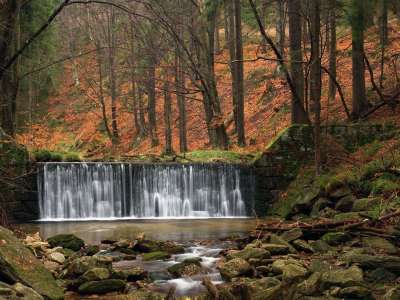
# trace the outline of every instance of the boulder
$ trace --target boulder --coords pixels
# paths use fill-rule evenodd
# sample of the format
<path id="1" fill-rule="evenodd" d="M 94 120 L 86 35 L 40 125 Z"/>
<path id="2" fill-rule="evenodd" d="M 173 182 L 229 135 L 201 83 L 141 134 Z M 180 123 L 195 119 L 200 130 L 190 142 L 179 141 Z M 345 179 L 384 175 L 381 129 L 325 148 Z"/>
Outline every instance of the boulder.
<path id="1" fill-rule="evenodd" d="M 134 245 L 133 250 L 139 252 L 143 253 L 147 253 L 161 251 L 166 252 L 170 254 L 175 254 L 184 253 L 184 247 L 173 242 L 165 241 L 140 240 L 142 241 L 139 241 Z"/>
<path id="2" fill-rule="evenodd" d="M 322 275 L 318 272 L 317 272 L 310 274 L 309 278 L 297 285 L 297 290 L 298 290 L 300 294 L 304 295 L 309 296 L 313 295 L 317 293 L 319 289 L 320 280 Z"/>
<path id="3" fill-rule="evenodd" d="M 376 255 L 360 254 L 350 253 L 345 255 L 344 255 L 343 259 L 349 263 L 354 263 L 358 264 L 363 268 L 368 269 L 372 269 L 383 268 L 388 270 L 400 276 L 400 256 L 380 255 Z"/>
<path id="4" fill-rule="evenodd" d="M 321 239 L 321 240 L 325 242 L 331 246 L 335 246 L 348 241 L 351 239 L 349 235 L 347 233 L 341 232 L 331 232 L 324 234 Z"/>
<path id="5" fill-rule="evenodd" d="M 287 242 L 290 242 L 297 239 L 301 238 L 303 235 L 303 233 L 301 229 L 299 228 L 293 228 L 292 230 L 286 231 L 280 235 L 281 238 Z"/>
<path id="6" fill-rule="evenodd" d="M 371 293 L 369 289 L 365 287 L 359 286 L 354 286 L 352 287 L 348 287 L 344 288 L 339 291 L 339 296 L 345 299 L 361 299 L 366 300 L 371 298 Z"/>
<path id="7" fill-rule="evenodd" d="M 249 263 L 245 260 L 241 258 L 235 258 L 233 259 L 228 261 L 219 266 L 219 270 L 221 274 L 221 275 L 225 280 L 229 281 L 233 278 L 241 276 L 245 276 L 253 274 L 252 273 L 252 268 Z"/>
<path id="8" fill-rule="evenodd" d="M 92 268 L 84 273 L 81 277 L 84 281 L 96 281 L 108 279 L 110 278 L 110 272 L 108 269 L 104 268 Z"/>
<path id="9" fill-rule="evenodd" d="M 78 291 L 81 294 L 105 294 L 111 292 L 115 292 L 122 291 L 124 290 L 126 286 L 126 282 L 122 280 L 116 279 L 106 279 L 108 280 L 94 281 L 86 282 L 79 286 Z"/>
<path id="10" fill-rule="evenodd" d="M 273 244 L 277 244 L 287 246 L 289 250 L 289 253 L 297 253 L 297 252 L 293 246 L 291 245 L 285 240 L 281 237 L 277 235 L 273 234 L 271 234 L 269 238 L 269 242 Z"/>
<path id="11" fill-rule="evenodd" d="M 304 240 L 299 239 L 292 242 L 293 246 L 299 251 L 309 253 L 314 253 L 315 251 L 313 247 Z"/>
<path id="12" fill-rule="evenodd" d="M 319 198 L 314 204 L 312 207 L 310 215 L 314 217 L 319 215 L 321 210 L 322 210 L 325 208 L 332 206 L 332 202 L 325 198 Z"/>
<path id="13" fill-rule="evenodd" d="M 57 284 L 50 271 L 45 268 L 44 266 L 21 241 L 14 236 L 12 232 L 0 226 L 0 278 L 15 282 L 20 282 L 32 288 L 38 293 L 48 299 L 63 299 L 63 291 Z"/>
<path id="14" fill-rule="evenodd" d="M 271 255 L 281 255 L 288 254 L 289 252 L 289 248 L 287 245 L 275 244 L 268 243 L 264 243 L 261 247 L 269 252 L 270 252 Z"/>
<path id="15" fill-rule="evenodd" d="M 122 239 L 118 241 L 113 244 L 113 246 L 117 247 L 118 248 L 128 248 L 131 244 L 132 243 L 128 240 L 126 239 Z"/>
<path id="16" fill-rule="evenodd" d="M 139 266 L 134 266 L 136 267 L 124 268 L 115 268 L 114 274 L 117 278 L 125 280 L 132 282 L 146 279 L 148 276 L 147 272 L 141 267 Z"/>
<path id="17" fill-rule="evenodd" d="M 369 271 L 371 272 L 366 273 L 368 281 L 374 283 L 389 283 L 394 281 L 397 277 L 395 274 L 383 268 L 378 268 L 376 269 Z"/>
<path id="18" fill-rule="evenodd" d="M 315 252 L 322 253 L 329 251 L 332 248 L 329 245 L 329 244 L 322 240 L 318 240 L 314 241 L 310 241 L 308 242 L 311 247 L 312 247 Z"/>
<path id="19" fill-rule="evenodd" d="M 59 264 L 63 264 L 65 261 L 65 256 L 61 253 L 57 252 L 53 252 L 48 255 L 48 259 Z"/>
<path id="20" fill-rule="evenodd" d="M 76 277 L 81 275 L 93 268 L 105 268 L 110 270 L 112 266 L 112 258 L 105 256 L 83 256 L 72 261 L 68 266 L 65 275 L 65 277 Z"/>
<path id="21" fill-rule="evenodd" d="M 129 292 L 124 299 L 131 300 L 165 300 L 165 294 L 161 294 L 154 291 L 150 291 L 142 289 L 138 289 L 140 290 L 134 290 Z"/>
<path id="22" fill-rule="evenodd" d="M 275 260 L 272 264 L 272 271 L 277 274 L 282 274 L 282 279 L 287 282 L 290 282 L 297 279 L 304 277 L 308 274 L 308 271 L 299 261 L 291 259 L 277 259 L 279 260 Z"/>
<path id="23" fill-rule="evenodd" d="M 183 262 L 181 263 L 175 264 L 171 266 L 168 268 L 168 272 L 172 274 L 175 278 L 184 277 L 188 277 L 201 273 L 202 269 L 200 263 Z"/>
<path id="24" fill-rule="evenodd" d="M 232 250 L 228 252 L 227 257 L 229 259 L 240 258 L 245 260 L 254 259 L 254 258 L 259 259 L 270 258 L 270 254 L 267 250 L 259 248 L 247 247 L 244 249 L 239 251 L 235 250 Z"/>
<path id="25" fill-rule="evenodd" d="M 87 256 L 92 256 L 96 254 L 100 251 L 100 247 L 97 245 L 90 245 L 86 246 L 84 250 L 84 254 Z"/>
<path id="26" fill-rule="evenodd" d="M 17 296 L 22 295 L 24 300 L 44 300 L 44 298 L 34 290 L 31 288 L 24 285 L 20 283 L 17 283 L 13 285 L 14 290 L 17 292 Z"/>
<path id="27" fill-rule="evenodd" d="M 363 237 L 361 240 L 364 247 L 368 247 L 377 250 L 382 251 L 389 254 L 397 254 L 398 252 L 398 248 L 392 244 L 392 243 L 385 239 L 380 237 L 370 236 L 366 237 Z"/>
<path id="28" fill-rule="evenodd" d="M 351 194 L 352 194 L 352 192 L 348 186 L 344 185 L 338 185 L 334 186 L 334 185 L 329 186 L 328 184 L 326 191 L 327 195 L 328 193 L 329 198 L 335 199 L 339 199 Z"/>
<path id="29" fill-rule="evenodd" d="M 352 209 L 355 198 L 354 199 L 353 195 L 348 195 L 337 201 L 337 202 L 335 205 L 335 209 L 342 212 L 350 212 Z"/>
<path id="30" fill-rule="evenodd" d="M 47 241 L 51 247 L 61 247 L 73 250 L 74 251 L 79 251 L 83 246 L 84 248 L 84 241 L 76 236 L 72 234 L 60 234 L 54 236 L 47 239 Z"/>
<path id="31" fill-rule="evenodd" d="M 339 269 L 329 270 L 324 272 L 321 277 L 321 282 L 325 290 L 326 289 L 332 286 L 346 287 L 355 286 L 361 285 L 363 281 L 363 272 L 358 266 L 353 266 L 348 269 Z"/>
<path id="32" fill-rule="evenodd" d="M 142 259 L 145 261 L 161 260 L 165 260 L 170 258 L 171 256 L 169 253 L 161 251 L 154 251 L 156 252 L 152 252 L 143 254 Z"/>

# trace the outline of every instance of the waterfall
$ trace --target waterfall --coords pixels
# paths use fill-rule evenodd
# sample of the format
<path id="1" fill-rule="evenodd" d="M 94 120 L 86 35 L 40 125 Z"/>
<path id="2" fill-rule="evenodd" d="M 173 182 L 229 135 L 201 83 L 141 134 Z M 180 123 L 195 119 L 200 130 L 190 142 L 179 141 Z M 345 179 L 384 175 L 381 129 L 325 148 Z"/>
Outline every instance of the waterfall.
<path id="1" fill-rule="evenodd" d="M 40 216 L 41 220 L 79 220 L 102 219 L 135 218 L 195 218 L 244 217 L 249 215 L 253 208 L 254 179 L 250 169 L 234 165 L 214 164 L 152 164 L 102 163 L 44 163 L 39 166 L 38 185 Z"/>

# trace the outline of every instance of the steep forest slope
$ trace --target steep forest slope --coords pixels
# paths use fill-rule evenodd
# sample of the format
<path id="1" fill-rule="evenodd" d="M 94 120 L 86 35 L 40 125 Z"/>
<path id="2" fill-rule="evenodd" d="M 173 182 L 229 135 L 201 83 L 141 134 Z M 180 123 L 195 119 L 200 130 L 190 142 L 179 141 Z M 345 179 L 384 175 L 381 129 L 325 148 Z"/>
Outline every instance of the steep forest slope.
<path id="1" fill-rule="evenodd" d="M 138 141 L 135 134 L 129 82 L 120 84 L 118 102 L 118 124 L 120 132 L 120 145 L 113 148 L 104 128 L 100 106 L 93 85 L 97 84 L 97 77 L 94 54 L 92 53 L 65 62 L 60 84 L 55 92 L 49 96 L 47 113 L 30 124 L 26 124 L 25 130 L 18 135 L 18 141 L 32 150 L 43 149 L 58 151 L 76 151 L 87 157 L 97 158 L 111 153 L 130 156 L 140 154 L 161 154 L 164 146 L 164 124 L 163 120 L 164 98 L 161 81 L 157 85 L 157 132 L 160 145 L 152 148 L 148 137 Z M 241 148 L 236 147 L 236 138 L 233 132 L 233 122 L 229 122 L 231 115 L 231 77 L 228 64 L 229 58 L 228 50 L 224 49 L 216 57 L 216 69 L 218 89 L 224 115 L 231 141 L 231 149 L 241 152 L 254 152 L 262 150 L 275 135 L 290 123 L 290 94 L 283 76 L 279 72 L 276 61 L 262 58 L 274 58 L 272 51 L 262 53 L 258 33 L 249 31 L 246 35 L 244 52 L 245 60 L 244 68 L 245 88 L 245 124 L 247 147 Z M 187 130 L 189 151 L 209 148 L 204 112 L 199 94 L 190 94 L 187 98 Z M 348 29 L 338 28 L 338 81 L 341 86 L 347 106 L 351 109 L 351 34 Z M 384 93 L 390 94 L 399 80 L 396 68 L 399 64 L 400 34 L 400 24 L 396 18 L 389 21 L 390 46 L 387 50 L 386 76 Z M 366 53 L 372 67 L 376 82 L 380 71 L 380 50 L 377 27 L 371 27 L 366 34 Z M 333 104 L 327 102 L 327 92 L 323 90 L 322 101 L 322 118 L 324 123 L 334 123 L 346 121 L 346 115 L 338 94 Z M 399 113 L 386 106 L 372 114 L 367 121 L 376 122 L 399 122 Z M 176 152 L 179 148 L 178 114 L 175 96 L 172 92 L 172 101 L 173 147 Z M 370 74 L 365 71 L 369 101 L 374 103 L 379 101 L 378 94 L 372 89 Z M 73 68 L 78 69 L 79 85 L 75 84 L 73 77 Z M 111 116 L 110 99 L 107 94 L 106 100 L 107 114 Z M 323 49 L 323 65 L 327 64 L 327 51 Z M 323 81 L 328 80 L 324 73 Z"/>

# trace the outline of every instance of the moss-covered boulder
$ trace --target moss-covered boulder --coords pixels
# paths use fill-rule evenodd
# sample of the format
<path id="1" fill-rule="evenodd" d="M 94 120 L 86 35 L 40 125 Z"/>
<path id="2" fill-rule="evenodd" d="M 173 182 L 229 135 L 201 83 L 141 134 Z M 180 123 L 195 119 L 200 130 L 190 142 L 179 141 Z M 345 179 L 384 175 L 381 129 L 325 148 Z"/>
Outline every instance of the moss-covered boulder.
<path id="1" fill-rule="evenodd" d="M 354 202 L 352 210 L 356 212 L 366 211 L 368 210 L 372 210 L 382 202 L 382 201 L 383 200 L 378 197 L 374 197 L 372 198 L 366 198 L 356 199 Z"/>
<path id="2" fill-rule="evenodd" d="M 13 282 L 19 282 L 32 288 L 38 293 L 48 299 L 63 299 L 63 291 L 57 284 L 51 273 L 44 266 L 41 262 L 37 260 L 30 250 L 15 237 L 12 232 L 0 226 L 0 278 L 3 278 Z"/>
<path id="3" fill-rule="evenodd" d="M 341 232 L 331 232 L 324 234 L 321 239 L 331 246 L 335 246 L 346 242 L 350 240 L 351 238 L 347 233 Z"/>
<path id="4" fill-rule="evenodd" d="M 156 251 L 152 252 L 143 254 L 142 259 L 145 261 L 164 260 L 168 259 L 172 256 L 169 253 L 161 251 Z"/>
<path id="5" fill-rule="evenodd" d="M 72 234 L 60 234 L 54 236 L 47 239 L 47 241 L 51 247 L 61 247 L 73 250 L 74 251 L 79 251 L 85 244 L 83 240 Z"/>
<path id="6" fill-rule="evenodd" d="M 83 274 L 91 269 L 96 268 L 103 268 L 111 270 L 112 264 L 112 258 L 105 256 L 85 256 L 77 258 L 68 264 L 66 269 L 63 274 L 65 278 L 71 278 L 79 276 Z"/>
<path id="7" fill-rule="evenodd" d="M 390 254 L 397 254 L 399 251 L 397 247 L 386 239 L 379 237 L 370 236 L 368 237 L 364 237 L 361 239 L 363 246 L 387 253 Z"/>
<path id="8" fill-rule="evenodd" d="M 219 268 L 221 275 L 225 280 L 229 281 L 233 278 L 243 276 L 251 275 L 252 273 L 252 268 L 249 263 L 245 260 L 241 258 L 235 258 L 231 260 L 222 264 Z"/>
<path id="9" fill-rule="evenodd" d="M 78 291 L 81 294 L 105 294 L 111 292 L 115 292 L 122 291 L 124 290 L 126 286 L 126 282 L 122 280 L 116 279 L 108 279 L 106 280 L 96 281 L 86 282 L 79 286 Z"/>
<path id="10" fill-rule="evenodd" d="M 184 262 L 173 265 L 168 268 L 168 272 L 172 274 L 175 278 L 184 277 L 188 277 L 201 273 L 202 269 L 200 263 L 198 262 L 185 262 L 184 260 Z"/>
<path id="11" fill-rule="evenodd" d="M 332 286 L 346 287 L 362 285 L 363 281 L 363 272 L 358 266 L 353 266 L 348 269 L 336 269 L 328 270 L 322 274 L 321 281 L 322 286 L 326 289 Z"/>
<path id="12" fill-rule="evenodd" d="M 133 282 L 139 280 L 143 280 L 147 278 L 148 274 L 143 268 L 139 266 L 135 266 L 135 267 L 126 268 L 122 268 L 114 267 L 113 277 L 120 279 L 126 280 L 130 282 Z"/>
<path id="13" fill-rule="evenodd" d="M 384 268 L 400 276 L 400 257 L 391 255 L 370 255 L 366 254 L 348 253 L 343 257 L 346 262 L 351 263 L 355 263 L 359 265 L 363 268 L 368 269 Z"/>
<path id="14" fill-rule="evenodd" d="M 235 250 L 229 251 L 227 255 L 228 260 L 229 259 L 240 258 L 245 260 L 254 259 L 261 259 L 270 258 L 270 252 L 264 249 L 259 248 L 247 247 L 244 249 L 239 251 Z"/>
<path id="15" fill-rule="evenodd" d="M 92 268 L 86 272 L 80 277 L 86 281 L 96 281 L 108 279 L 110 278 L 110 272 L 108 269 L 104 268 Z"/>

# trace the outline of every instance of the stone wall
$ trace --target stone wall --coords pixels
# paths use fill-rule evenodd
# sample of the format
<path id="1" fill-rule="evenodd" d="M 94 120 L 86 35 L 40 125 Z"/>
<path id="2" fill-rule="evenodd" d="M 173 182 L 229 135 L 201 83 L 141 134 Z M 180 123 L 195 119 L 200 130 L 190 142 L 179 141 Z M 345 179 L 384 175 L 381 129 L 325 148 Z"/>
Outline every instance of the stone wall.
<path id="1" fill-rule="evenodd" d="M 258 215 L 262 216 L 267 214 L 269 205 L 276 200 L 281 192 L 285 190 L 291 181 L 296 177 L 301 166 L 313 162 L 314 157 L 313 140 L 313 127 L 306 125 L 293 125 L 283 130 L 267 147 L 265 151 L 254 161 L 254 170 L 256 177 L 255 210 Z M 395 127 L 390 125 L 372 124 L 347 124 L 342 125 L 333 125 L 322 127 L 322 132 L 327 133 L 346 149 L 351 151 L 361 146 L 372 142 L 375 140 L 384 140 L 393 137 L 397 132 Z"/>

